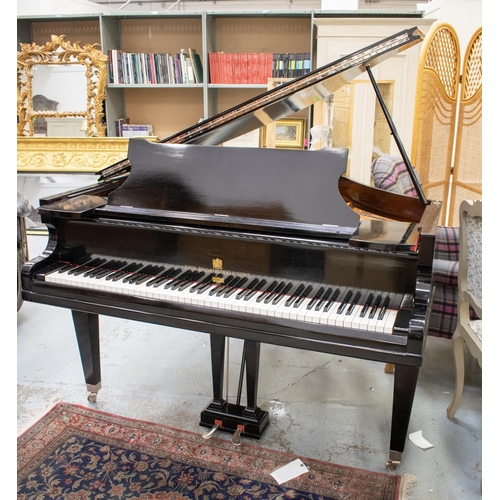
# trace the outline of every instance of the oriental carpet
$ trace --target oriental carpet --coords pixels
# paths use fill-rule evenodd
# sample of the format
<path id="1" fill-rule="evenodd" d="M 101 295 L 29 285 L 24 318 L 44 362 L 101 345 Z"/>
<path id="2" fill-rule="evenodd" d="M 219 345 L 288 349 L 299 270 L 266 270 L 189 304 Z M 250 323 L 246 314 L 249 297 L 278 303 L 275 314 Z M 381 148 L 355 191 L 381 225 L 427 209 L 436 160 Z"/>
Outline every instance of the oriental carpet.
<path id="1" fill-rule="evenodd" d="M 58 403 L 42 418 L 18 438 L 18 500 L 111 500 L 118 499 L 153 500 L 215 499 L 268 500 L 400 500 L 404 498 L 405 480 L 401 476 L 377 473 L 346 467 L 266 449 L 244 443 L 237 447 L 228 440 L 213 438 L 205 441 L 200 434 L 178 430 L 162 425 L 125 418 L 84 407 L 65 403 Z M 280 485 L 269 473 L 299 457 L 309 470 L 305 473 Z"/>

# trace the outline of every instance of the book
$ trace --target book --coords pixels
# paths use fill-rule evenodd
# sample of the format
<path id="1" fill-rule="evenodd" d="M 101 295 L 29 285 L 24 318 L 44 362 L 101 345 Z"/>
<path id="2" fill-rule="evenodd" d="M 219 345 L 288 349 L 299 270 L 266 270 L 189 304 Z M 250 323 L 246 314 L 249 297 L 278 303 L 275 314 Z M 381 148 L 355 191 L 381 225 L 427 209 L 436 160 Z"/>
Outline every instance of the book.
<path id="1" fill-rule="evenodd" d="M 195 82 L 196 83 L 203 83 L 203 69 L 201 60 L 200 56 L 197 52 L 196 49 L 188 48 L 188 50 L 192 63 L 194 72 Z"/>
<path id="2" fill-rule="evenodd" d="M 148 124 L 143 125 L 141 124 L 131 124 L 127 123 L 122 125 L 122 137 L 148 136 L 153 135 L 153 129 L 152 125 Z"/>
<path id="3" fill-rule="evenodd" d="M 116 120 L 115 121 L 115 129 L 116 137 L 123 137 L 122 129 L 123 125 L 128 124 L 129 124 L 129 118 L 120 118 Z"/>
<path id="4" fill-rule="evenodd" d="M 186 83 L 191 84 L 195 83 L 194 69 L 190 55 L 185 57 L 186 75 L 186 79 L 187 79 Z"/>

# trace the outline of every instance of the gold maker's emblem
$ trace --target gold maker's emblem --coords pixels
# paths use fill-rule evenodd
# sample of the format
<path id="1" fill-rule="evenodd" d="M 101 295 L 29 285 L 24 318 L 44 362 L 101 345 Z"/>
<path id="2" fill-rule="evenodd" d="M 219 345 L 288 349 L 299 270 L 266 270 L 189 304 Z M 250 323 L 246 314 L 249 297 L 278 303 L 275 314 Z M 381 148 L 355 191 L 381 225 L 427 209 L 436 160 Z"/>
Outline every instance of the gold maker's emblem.
<path id="1" fill-rule="evenodd" d="M 212 260 L 212 265 L 214 269 L 222 270 L 223 266 L 223 263 L 221 259 L 217 258 L 216 258 Z M 215 283 L 224 283 L 224 277 L 220 275 L 218 276 L 213 276 L 212 278 L 212 282 Z"/>

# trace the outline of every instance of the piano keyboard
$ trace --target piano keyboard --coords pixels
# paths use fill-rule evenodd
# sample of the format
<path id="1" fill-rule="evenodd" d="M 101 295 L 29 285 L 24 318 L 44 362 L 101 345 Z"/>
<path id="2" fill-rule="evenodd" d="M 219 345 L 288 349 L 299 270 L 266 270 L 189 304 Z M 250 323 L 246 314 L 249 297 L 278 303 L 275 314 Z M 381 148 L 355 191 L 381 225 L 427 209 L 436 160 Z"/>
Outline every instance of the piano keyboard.
<path id="1" fill-rule="evenodd" d="M 246 277 L 219 274 L 177 266 L 131 263 L 103 258 L 93 258 L 83 262 L 72 264 L 59 263 L 56 270 L 52 270 L 43 276 L 46 282 L 168 302 L 175 302 L 245 313 L 348 328 L 374 331 L 391 335 L 403 295 L 399 294 L 316 283 L 284 280 L 262 276 Z"/>

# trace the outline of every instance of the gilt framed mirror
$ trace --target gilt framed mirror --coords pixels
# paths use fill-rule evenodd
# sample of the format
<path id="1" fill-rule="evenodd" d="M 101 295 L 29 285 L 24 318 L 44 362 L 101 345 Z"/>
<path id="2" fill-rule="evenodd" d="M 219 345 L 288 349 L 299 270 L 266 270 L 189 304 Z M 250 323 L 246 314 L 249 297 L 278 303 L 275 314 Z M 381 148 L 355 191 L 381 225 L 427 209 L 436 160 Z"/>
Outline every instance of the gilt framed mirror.
<path id="1" fill-rule="evenodd" d="M 103 107 L 107 74 L 107 57 L 100 49 L 100 44 L 85 44 L 82 48 L 79 42 L 73 43 L 67 40 L 65 35 L 57 36 L 52 34 L 51 41 L 42 46 L 34 44 L 20 44 L 21 49 L 17 54 L 17 111 L 18 117 L 17 136 L 31 136 L 46 137 L 62 135 L 59 130 L 70 130 L 70 135 L 76 136 L 99 137 L 105 136 L 104 111 Z"/>

